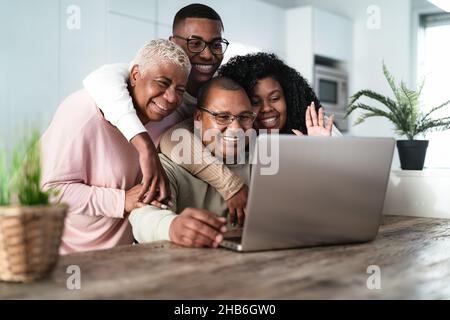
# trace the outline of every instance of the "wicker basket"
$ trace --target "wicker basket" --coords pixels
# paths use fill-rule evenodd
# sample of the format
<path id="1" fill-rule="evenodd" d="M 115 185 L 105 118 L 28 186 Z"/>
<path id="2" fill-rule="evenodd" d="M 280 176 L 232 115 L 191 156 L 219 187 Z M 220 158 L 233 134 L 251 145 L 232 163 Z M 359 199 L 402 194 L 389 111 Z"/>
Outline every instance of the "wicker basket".
<path id="1" fill-rule="evenodd" d="M 0 207 L 0 280 L 14 282 L 30 282 L 44 277 L 50 274 L 57 262 L 59 254 L 59 247 L 64 224 L 64 220 L 67 211 L 67 207 L 63 205 L 57 205 L 53 206 L 8 207 Z"/>

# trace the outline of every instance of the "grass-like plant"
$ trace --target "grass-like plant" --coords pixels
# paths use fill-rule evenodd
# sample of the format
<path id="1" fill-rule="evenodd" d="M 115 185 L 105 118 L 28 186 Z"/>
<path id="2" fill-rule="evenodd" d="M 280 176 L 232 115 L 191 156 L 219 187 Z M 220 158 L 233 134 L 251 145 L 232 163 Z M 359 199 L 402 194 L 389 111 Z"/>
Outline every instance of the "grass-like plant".
<path id="1" fill-rule="evenodd" d="M 23 140 L 21 144 L 15 147 L 13 153 L 10 166 L 7 166 L 4 152 L 0 152 L 0 205 L 6 206 L 15 203 L 26 206 L 39 205 L 47 205 L 49 202 L 49 196 L 54 192 L 43 192 L 40 187 L 41 171 L 41 158 L 39 142 L 40 134 L 35 130 L 28 137 Z"/>
<path id="2" fill-rule="evenodd" d="M 0 206 L 6 206 L 10 204 L 10 177 L 6 164 L 6 159 L 4 150 L 1 147 L 0 152 Z"/>
<path id="3" fill-rule="evenodd" d="M 431 117 L 435 112 L 442 109 L 450 104 L 450 100 L 438 106 L 433 108 L 427 113 L 421 112 L 420 107 L 420 98 L 424 85 L 424 80 L 416 90 L 410 90 L 402 80 L 398 87 L 394 78 L 388 70 L 383 62 L 383 72 L 395 96 L 395 100 L 370 90 L 361 90 L 351 97 L 350 103 L 347 109 L 347 117 L 355 110 L 360 109 L 365 111 L 354 123 L 355 126 L 364 122 L 367 118 L 380 116 L 389 119 L 394 125 L 396 133 L 401 136 L 406 136 L 409 140 L 413 140 L 419 135 L 424 135 L 428 132 L 433 131 L 441 131 L 450 129 L 450 116 L 437 119 Z M 388 110 L 385 110 L 359 102 L 361 97 L 367 97 L 379 102 L 385 106 Z"/>

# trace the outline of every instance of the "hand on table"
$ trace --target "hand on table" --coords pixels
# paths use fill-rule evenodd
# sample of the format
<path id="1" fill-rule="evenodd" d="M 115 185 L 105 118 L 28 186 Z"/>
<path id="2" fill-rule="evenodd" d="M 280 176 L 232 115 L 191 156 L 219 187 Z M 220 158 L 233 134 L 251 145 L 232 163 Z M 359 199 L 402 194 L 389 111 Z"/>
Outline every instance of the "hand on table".
<path id="1" fill-rule="evenodd" d="M 215 214 L 204 210 L 191 208 L 186 208 L 172 222 L 169 233 L 171 241 L 176 244 L 188 247 L 201 248 L 206 247 L 213 248 L 217 248 L 223 239 L 223 234 L 227 232 L 226 223 L 226 218 L 216 216 Z"/>

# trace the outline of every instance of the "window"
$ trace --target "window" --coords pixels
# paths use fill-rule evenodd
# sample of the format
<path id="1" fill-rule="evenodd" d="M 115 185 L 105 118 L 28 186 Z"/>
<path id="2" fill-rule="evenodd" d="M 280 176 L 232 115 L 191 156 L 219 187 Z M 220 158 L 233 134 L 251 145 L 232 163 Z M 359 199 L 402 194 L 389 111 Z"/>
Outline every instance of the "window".
<path id="1" fill-rule="evenodd" d="M 420 79 L 426 78 L 422 99 L 423 107 L 422 111 L 427 112 L 433 107 L 437 106 L 450 99 L 450 13 L 421 15 L 421 29 L 419 43 L 419 66 L 418 71 Z M 450 168 L 450 130 L 442 132 L 433 132 L 428 134 L 426 138 L 430 140 L 425 166 L 429 168 Z M 450 105 L 434 115 L 436 117 L 446 117 L 450 116 Z"/>

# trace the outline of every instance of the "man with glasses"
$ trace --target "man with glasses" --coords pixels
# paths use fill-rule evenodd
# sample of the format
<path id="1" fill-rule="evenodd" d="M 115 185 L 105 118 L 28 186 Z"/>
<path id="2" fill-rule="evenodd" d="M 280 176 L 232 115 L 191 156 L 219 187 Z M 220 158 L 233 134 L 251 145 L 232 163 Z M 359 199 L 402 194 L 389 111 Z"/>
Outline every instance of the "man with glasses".
<path id="1" fill-rule="evenodd" d="M 159 123 L 155 123 L 151 137 L 136 115 L 132 100 L 127 89 L 129 67 L 125 64 L 106 65 L 89 75 L 83 82 L 86 89 L 103 112 L 106 119 L 118 128 L 123 135 L 132 143 L 139 153 L 140 164 L 143 175 L 143 185 L 140 195 L 142 203 L 147 204 L 155 199 L 164 206 L 169 203 L 170 193 L 167 177 L 162 167 L 155 147 L 159 142 L 160 134 L 175 124 L 192 116 L 197 106 L 197 97 L 200 87 L 212 78 L 223 60 L 223 56 L 229 44 L 222 36 L 224 29 L 220 16 L 210 7 L 199 4 L 192 4 L 183 8 L 176 14 L 173 25 L 173 34 L 169 39 L 182 47 L 189 57 L 192 67 L 182 105 L 173 113 Z"/>
<path id="2" fill-rule="evenodd" d="M 164 240 L 169 240 L 179 245 L 198 248 L 203 247 L 217 248 L 223 238 L 223 234 L 227 232 L 226 219 L 229 211 L 226 202 L 216 189 L 205 182 L 198 179 L 180 166 L 172 162 L 166 156 L 160 155 L 161 162 L 168 175 L 172 194 L 173 206 L 168 210 L 162 210 L 154 206 L 148 206 L 133 210 L 129 218 L 135 239 L 140 243 Z M 191 122 L 191 126 L 197 126 L 200 132 L 200 139 L 204 148 L 208 148 L 221 160 L 235 159 L 234 163 L 226 162 L 228 168 L 248 185 L 250 178 L 251 166 L 248 161 L 241 163 L 236 155 L 244 155 L 249 141 L 248 132 L 252 130 L 256 115 L 252 110 L 251 102 L 244 89 L 231 79 L 221 77 L 210 80 L 199 92 L 198 107 Z"/>
<path id="3" fill-rule="evenodd" d="M 209 114 L 210 117 L 200 121 L 200 129 L 203 129 L 202 123 L 209 120 L 211 123 L 208 134 L 209 140 L 203 139 L 203 142 L 215 158 L 224 159 L 226 164 L 236 164 L 245 161 L 245 146 L 248 142 L 248 137 L 242 129 L 248 130 L 252 127 L 257 115 L 257 114 L 251 111 L 245 111 L 236 116 L 226 111 L 211 111 L 219 109 L 210 104 L 208 107 L 203 107 L 199 106 L 198 110 Z M 235 131 L 229 130 L 235 122 L 239 124 L 239 129 Z M 201 132 L 197 136 L 204 136 Z M 216 141 L 217 138 L 219 142 Z"/>

